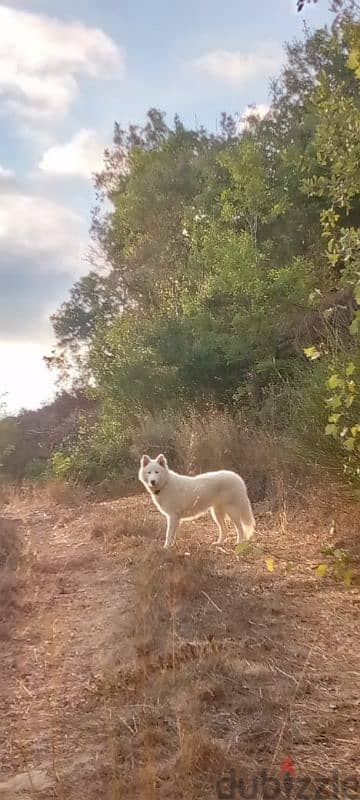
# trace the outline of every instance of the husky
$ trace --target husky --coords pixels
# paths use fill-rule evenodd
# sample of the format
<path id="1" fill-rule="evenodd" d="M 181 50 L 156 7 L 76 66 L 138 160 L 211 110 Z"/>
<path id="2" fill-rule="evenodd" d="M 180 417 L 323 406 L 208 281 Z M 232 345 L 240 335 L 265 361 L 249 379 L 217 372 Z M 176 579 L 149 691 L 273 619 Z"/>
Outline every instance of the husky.
<path id="1" fill-rule="evenodd" d="M 255 528 L 255 522 L 245 483 L 241 477 L 234 472 L 225 470 L 205 473 L 192 477 L 176 473 L 170 469 L 164 455 L 160 454 L 153 460 L 147 455 L 142 455 L 138 476 L 158 509 L 167 518 L 167 527 L 164 548 L 169 549 L 173 546 L 179 525 L 182 520 L 191 520 L 210 512 L 219 530 L 218 540 L 213 544 L 222 545 L 226 532 L 225 523 L 226 517 L 230 518 L 236 529 L 238 544 L 251 538 Z"/>

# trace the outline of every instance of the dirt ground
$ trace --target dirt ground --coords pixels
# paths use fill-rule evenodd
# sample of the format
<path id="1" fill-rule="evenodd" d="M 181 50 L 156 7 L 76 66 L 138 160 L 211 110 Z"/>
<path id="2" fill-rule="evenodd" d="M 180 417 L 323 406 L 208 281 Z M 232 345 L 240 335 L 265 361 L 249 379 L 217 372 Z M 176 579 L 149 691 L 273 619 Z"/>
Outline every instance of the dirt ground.
<path id="1" fill-rule="evenodd" d="M 256 506 L 257 532 L 251 549 L 236 556 L 232 531 L 223 549 L 211 546 L 217 534 L 211 518 L 183 525 L 174 553 L 163 552 L 164 523 L 144 496 L 109 502 L 83 502 L 78 498 L 61 505 L 45 493 L 33 497 L 15 496 L 1 509 L 0 531 L 11 528 L 23 547 L 16 565 L 6 564 L 0 576 L 0 673 L 0 799 L 9 800 L 43 799 L 80 800 L 135 798 L 173 798 L 257 797 L 298 796 L 301 781 L 308 783 L 304 798 L 337 796 L 332 782 L 338 781 L 340 800 L 359 796 L 354 777 L 360 778 L 360 700 L 359 585 L 360 528 L 358 507 L 338 512 L 336 503 L 304 495 L 290 509 L 285 499 L 277 510 Z"/>

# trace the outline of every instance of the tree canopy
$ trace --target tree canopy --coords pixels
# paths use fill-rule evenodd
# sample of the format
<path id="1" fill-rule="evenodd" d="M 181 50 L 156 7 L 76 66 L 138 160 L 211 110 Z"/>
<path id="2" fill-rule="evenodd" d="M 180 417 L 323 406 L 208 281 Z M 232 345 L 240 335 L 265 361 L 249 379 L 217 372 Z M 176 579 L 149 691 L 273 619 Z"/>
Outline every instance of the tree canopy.
<path id="1" fill-rule="evenodd" d="M 105 152 L 103 171 L 96 176 L 96 198 L 90 235 L 103 263 L 78 281 L 52 320 L 58 345 L 48 362 L 60 369 L 60 376 L 76 373 L 76 382 L 89 391 L 101 410 L 95 425 L 83 424 L 79 440 L 63 446 L 64 459 L 76 469 L 76 452 L 83 460 L 96 442 L 96 474 L 107 471 L 117 446 L 144 415 L 172 409 L 204 408 L 208 404 L 240 411 L 259 425 L 273 424 L 278 430 L 297 428 L 303 440 L 332 453 L 353 478 L 360 474 L 360 400 L 358 388 L 360 319 L 360 27 L 355 1 L 333 0 L 334 26 L 305 32 L 302 40 L 286 45 L 286 61 L 279 78 L 272 83 L 269 112 L 262 119 L 255 113 L 242 122 L 223 113 L 217 132 L 187 128 L 178 117 L 169 122 L 162 110 L 149 109 L 144 126 L 131 125 L 127 131 L 115 124 L 113 146 Z"/>

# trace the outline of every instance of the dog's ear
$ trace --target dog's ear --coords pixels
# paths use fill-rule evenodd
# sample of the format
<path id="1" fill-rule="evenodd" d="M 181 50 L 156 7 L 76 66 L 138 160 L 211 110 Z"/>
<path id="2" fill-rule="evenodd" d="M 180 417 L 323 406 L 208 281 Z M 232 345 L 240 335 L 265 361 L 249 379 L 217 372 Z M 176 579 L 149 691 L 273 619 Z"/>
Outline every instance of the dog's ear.
<path id="1" fill-rule="evenodd" d="M 150 462 L 151 459 L 150 458 L 148 455 L 143 455 L 141 459 L 141 465 L 142 467 L 146 467 Z"/>
<path id="2" fill-rule="evenodd" d="M 160 454 L 156 459 L 160 466 L 163 467 L 167 467 L 167 461 L 164 455 L 162 454 Z"/>

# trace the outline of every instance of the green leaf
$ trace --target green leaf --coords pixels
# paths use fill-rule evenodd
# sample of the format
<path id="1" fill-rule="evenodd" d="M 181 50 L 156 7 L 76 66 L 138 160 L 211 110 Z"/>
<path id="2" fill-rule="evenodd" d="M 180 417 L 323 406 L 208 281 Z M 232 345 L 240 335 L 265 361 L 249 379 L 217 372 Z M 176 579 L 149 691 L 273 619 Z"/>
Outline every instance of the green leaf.
<path id="1" fill-rule="evenodd" d="M 311 360 L 315 360 L 321 357 L 321 353 L 313 346 L 309 346 L 311 347 L 304 348 L 304 354 Z"/>
<path id="2" fill-rule="evenodd" d="M 344 585 L 348 588 L 350 588 L 352 584 L 353 576 L 353 571 L 350 569 L 349 569 L 344 572 L 343 579 Z"/>
<path id="3" fill-rule="evenodd" d="M 354 373 L 356 369 L 355 364 L 352 362 L 351 362 L 347 365 L 346 370 L 346 374 L 348 377 L 354 374 Z"/>
<path id="4" fill-rule="evenodd" d="M 326 576 L 328 574 L 329 568 L 327 564 L 325 563 L 321 563 L 323 564 L 319 564 L 316 569 L 316 575 L 321 578 Z"/>
<path id="5" fill-rule="evenodd" d="M 332 389 L 339 387 L 343 387 L 344 383 L 344 382 L 337 374 L 333 374 L 328 380 L 327 383 L 329 388 Z"/>
<path id="6" fill-rule="evenodd" d="M 334 413 L 329 416 L 329 423 L 337 423 L 341 417 L 341 414 L 339 413 Z"/>
<path id="7" fill-rule="evenodd" d="M 355 335 L 359 332 L 360 328 L 360 319 L 358 314 L 356 314 L 351 324 L 349 329 L 351 334 Z"/>
<path id="8" fill-rule="evenodd" d="M 337 560 L 343 564 L 344 564 L 348 563 L 350 558 L 349 554 L 344 550 L 338 548 L 334 550 L 334 556 Z"/>
<path id="9" fill-rule="evenodd" d="M 355 440 L 353 437 L 349 437 L 343 442 L 344 446 L 347 451 L 351 452 L 354 450 L 355 446 Z"/>
<path id="10" fill-rule="evenodd" d="M 334 554 L 335 549 L 334 545 L 329 544 L 325 544 L 321 551 L 323 555 L 328 556 L 330 556 Z"/>
<path id="11" fill-rule="evenodd" d="M 265 564 L 267 569 L 270 573 L 273 573 L 275 568 L 275 560 L 272 558 L 268 558 L 265 560 Z"/>
<path id="12" fill-rule="evenodd" d="M 249 553 L 251 546 L 249 542 L 242 542 L 244 543 L 239 543 L 235 548 L 235 554 L 238 556 L 243 556 Z"/>
<path id="13" fill-rule="evenodd" d="M 340 395 L 335 395 L 332 397 L 327 399 L 326 402 L 326 406 L 327 404 L 330 408 L 335 409 L 340 408 L 342 404 L 342 399 Z"/>
<path id="14" fill-rule="evenodd" d="M 357 49 L 353 48 L 350 52 L 348 58 L 347 64 L 348 68 L 354 71 L 357 71 L 359 67 L 359 53 Z"/>
<path id="15" fill-rule="evenodd" d="M 325 434 L 328 435 L 334 436 L 338 434 L 338 430 L 339 430 L 337 425 L 333 423 L 330 423 L 326 425 L 325 430 Z"/>
<path id="16" fill-rule="evenodd" d="M 354 293 L 354 294 L 357 305 L 360 305 L 360 283 L 359 283 L 355 286 Z"/>

